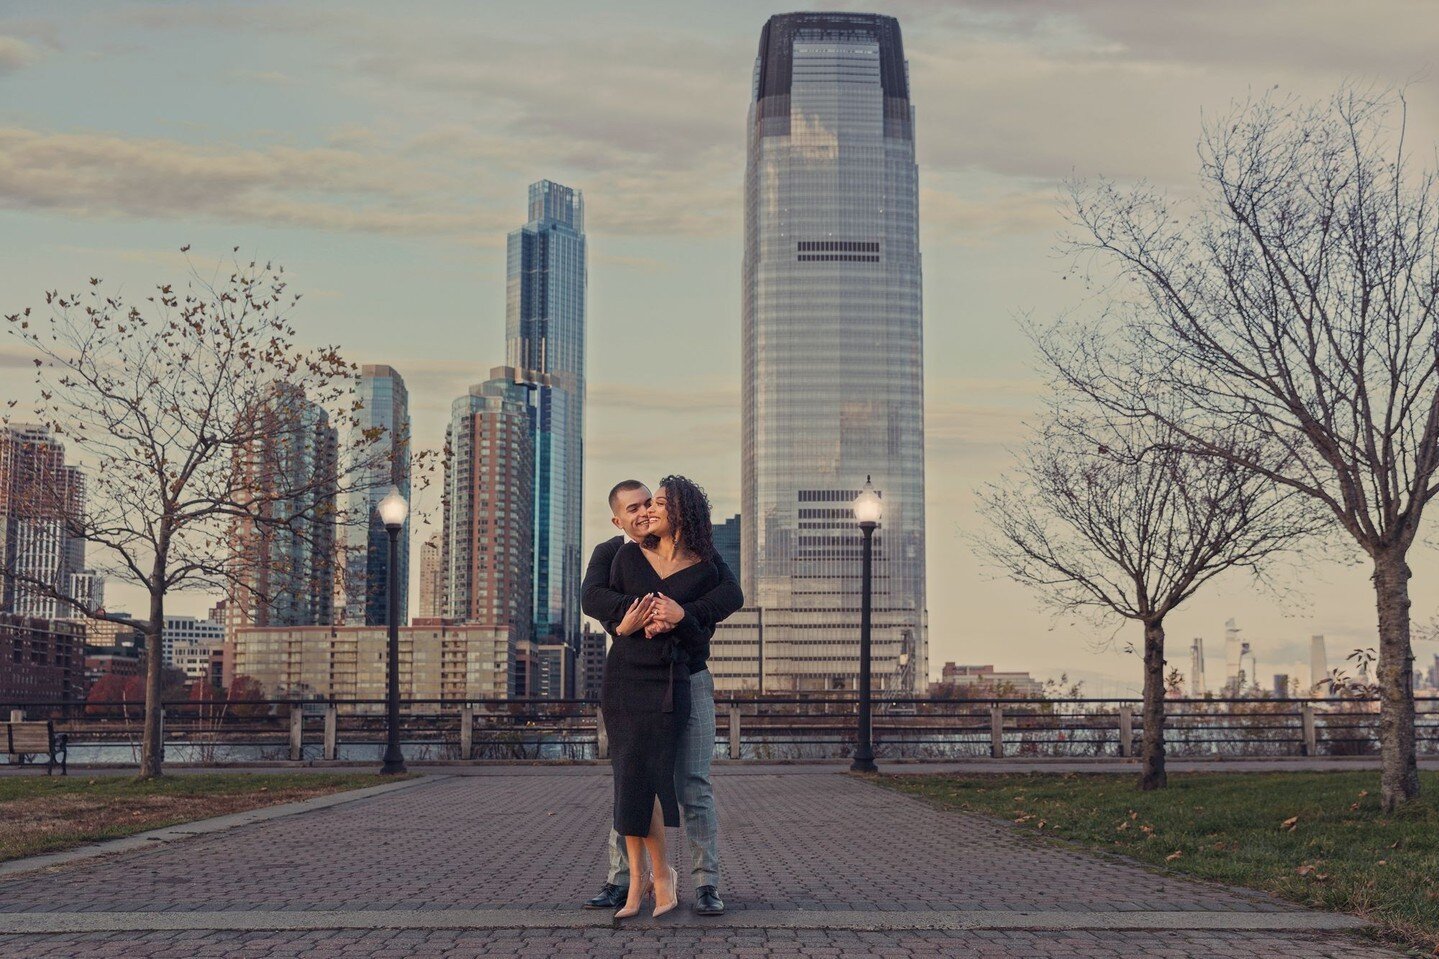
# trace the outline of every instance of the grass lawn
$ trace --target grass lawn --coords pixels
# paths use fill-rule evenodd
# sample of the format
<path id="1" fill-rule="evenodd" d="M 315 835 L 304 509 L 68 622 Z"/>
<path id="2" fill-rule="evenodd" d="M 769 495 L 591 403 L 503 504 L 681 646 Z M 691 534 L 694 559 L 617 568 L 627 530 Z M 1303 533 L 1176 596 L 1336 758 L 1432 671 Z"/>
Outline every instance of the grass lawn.
<path id="1" fill-rule="evenodd" d="M 146 781 L 120 776 L 3 776 L 0 784 L 0 861 L 60 850 L 90 842 L 121 837 L 156 828 L 393 781 L 396 777 L 381 777 L 376 774 L 337 774 L 321 773 L 235 774 L 177 774 Z"/>
<path id="2" fill-rule="evenodd" d="M 1267 891 L 1308 906 L 1359 914 L 1377 925 L 1388 940 L 1439 952 L 1439 773 L 1421 772 L 1421 801 L 1397 814 L 1380 814 L 1378 771 L 1313 772 L 1169 774 L 1169 789 L 1142 794 L 1134 787 L 1137 776 L 1063 774 L 999 775 L 975 777 L 885 776 L 880 783 L 946 807 L 1004 817 L 1038 833 L 1118 853 L 1177 872 Z"/>

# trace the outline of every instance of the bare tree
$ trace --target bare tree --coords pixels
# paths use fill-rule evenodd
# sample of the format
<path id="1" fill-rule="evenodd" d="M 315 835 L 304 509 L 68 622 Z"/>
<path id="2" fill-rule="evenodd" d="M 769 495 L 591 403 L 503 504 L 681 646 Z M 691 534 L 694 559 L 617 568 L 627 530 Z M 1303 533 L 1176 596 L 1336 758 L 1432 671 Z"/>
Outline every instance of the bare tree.
<path id="1" fill-rule="evenodd" d="M 1214 577 L 1230 569 L 1247 569 L 1260 576 L 1262 564 L 1308 533 L 1304 516 L 1274 484 L 1226 461 L 1189 456 L 1173 448 L 1163 428 L 1143 421 L 1084 415 L 1082 398 L 1071 391 L 1054 395 L 1046 422 L 1017 457 L 1017 469 L 981 492 L 981 510 L 991 534 L 979 541 L 982 551 L 1013 579 L 1036 590 L 1055 610 L 1087 612 L 1102 620 L 1115 615 L 1141 624 L 1143 631 L 1143 733 L 1141 790 L 1165 787 L 1165 618 Z"/>
<path id="2" fill-rule="evenodd" d="M 86 294 L 47 293 L 48 317 L 33 316 L 30 309 L 8 317 L 12 331 L 34 351 L 39 401 L 33 410 L 35 419 L 77 453 L 87 474 L 85 509 L 55 499 L 44 483 L 30 484 L 22 510 L 63 516 L 68 535 L 87 544 L 93 565 L 109 578 L 141 587 L 150 597 L 146 617 L 134 621 L 146 635 L 145 717 L 141 777 L 161 775 L 161 637 L 168 594 L 181 590 L 222 591 L 248 611 L 277 610 L 279 622 L 299 608 L 309 617 L 323 617 L 334 591 L 336 524 L 367 523 L 369 517 L 350 515 L 351 495 L 389 472 L 376 464 L 407 453 L 404 440 L 361 425 L 353 388 L 355 369 L 332 347 L 308 348 L 299 345 L 288 315 L 300 296 L 288 293 L 282 269 L 237 262 L 206 280 L 193 267 L 182 291 L 167 283 L 141 304 L 129 305 L 92 278 Z M 20 586 L 68 602 L 88 617 L 119 621 L 87 597 L 70 595 L 65 584 L 33 579 Z"/>
<path id="3" fill-rule="evenodd" d="M 1386 811 L 1418 796 L 1407 554 L 1439 482 L 1439 200 L 1435 171 L 1409 169 L 1402 94 L 1347 88 L 1317 106 L 1275 96 L 1240 104 L 1228 115 L 1206 125 L 1200 145 L 1202 195 L 1186 210 L 1149 186 L 1126 191 L 1104 182 L 1075 188 L 1076 251 L 1104 267 L 1109 305 L 1165 363 L 1153 371 L 1165 395 L 1178 394 L 1186 401 L 1176 409 L 1159 408 L 1103 356 L 1086 349 L 1055 357 L 1071 382 L 1118 414 L 1161 420 L 1184 450 L 1223 459 L 1310 498 L 1372 561 L 1379 636 L 1378 682 L 1381 689 L 1382 805 Z M 1238 428 L 1252 440 L 1239 446 L 1226 440 Z"/>

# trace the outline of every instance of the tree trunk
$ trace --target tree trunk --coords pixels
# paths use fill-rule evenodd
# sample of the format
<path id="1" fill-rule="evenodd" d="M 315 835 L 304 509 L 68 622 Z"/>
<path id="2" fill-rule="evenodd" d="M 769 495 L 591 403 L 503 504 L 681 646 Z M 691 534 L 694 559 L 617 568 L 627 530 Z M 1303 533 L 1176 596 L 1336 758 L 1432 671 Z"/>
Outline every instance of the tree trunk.
<path id="1" fill-rule="evenodd" d="M 163 650 L 162 637 L 164 618 L 164 593 L 152 590 L 149 619 L 146 631 L 145 713 L 142 743 L 140 778 L 145 779 L 161 776 L 163 754 L 161 680 Z"/>
<path id="2" fill-rule="evenodd" d="M 1140 789 L 1144 791 L 1166 788 L 1164 721 L 1165 717 L 1164 634 L 1163 623 L 1162 619 L 1144 622 L 1144 663 L 1142 765 Z"/>
<path id="3" fill-rule="evenodd" d="M 1373 579 L 1376 593 L 1379 633 L 1379 651 L 1377 669 L 1380 701 L 1381 807 L 1386 813 L 1419 796 L 1419 782 L 1416 754 L 1415 707 L 1413 688 L 1413 658 L 1410 629 L 1408 581 L 1412 574 L 1406 559 L 1407 550 L 1395 549 L 1375 557 Z"/>

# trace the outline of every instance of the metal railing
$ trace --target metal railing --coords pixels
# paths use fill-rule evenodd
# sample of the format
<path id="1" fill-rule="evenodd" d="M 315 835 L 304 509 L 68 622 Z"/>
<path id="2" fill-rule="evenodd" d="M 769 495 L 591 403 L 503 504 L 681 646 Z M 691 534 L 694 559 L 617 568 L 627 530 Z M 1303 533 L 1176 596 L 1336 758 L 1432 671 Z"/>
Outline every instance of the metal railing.
<path id="1" fill-rule="evenodd" d="M 876 756 L 889 759 L 1130 757 L 1138 754 L 1144 731 L 1139 700 L 1098 698 L 950 700 L 883 697 L 874 699 L 873 724 Z M 370 761 L 379 755 L 385 736 L 384 700 L 330 701 L 281 699 L 224 703 L 177 701 L 163 703 L 164 740 L 168 762 L 215 764 L 242 762 Z M 1165 736 L 1170 757 L 1346 756 L 1378 754 L 1378 699 L 1166 699 Z M 608 742 L 596 700 L 403 700 L 403 749 L 409 761 L 521 760 L 552 761 L 606 759 Z M 786 697 L 721 696 L 717 698 L 716 757 L 739 760 L 780 761 L 845 757 L 854 747 L 856 700 L 853 696 Z M 69 736 L 72 763 L 138 763 L 144 703 L 116 702 L 0 704 L 0 717 L 48 719 Z M 1439 755 L 1439 698 L 1420 698 L 1416 733 L 1420 754 Z"/>

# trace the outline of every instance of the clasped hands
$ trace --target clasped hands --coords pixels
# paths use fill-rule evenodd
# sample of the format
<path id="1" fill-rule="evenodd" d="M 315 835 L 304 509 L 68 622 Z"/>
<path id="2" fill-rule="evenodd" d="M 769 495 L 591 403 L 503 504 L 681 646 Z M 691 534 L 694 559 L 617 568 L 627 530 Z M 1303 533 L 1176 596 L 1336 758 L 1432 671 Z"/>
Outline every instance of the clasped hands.
<path id="1" fill-rule="evenodd" d="M 684 617 L 684 610 L 677 602 L 661 593 L 656 592 L 647 594 L 633 601 L 627 610 L 617 629 L 617 635 L 629 636 L 643 629 L 646 638 L 652 638 L 674 629 Z"/>

